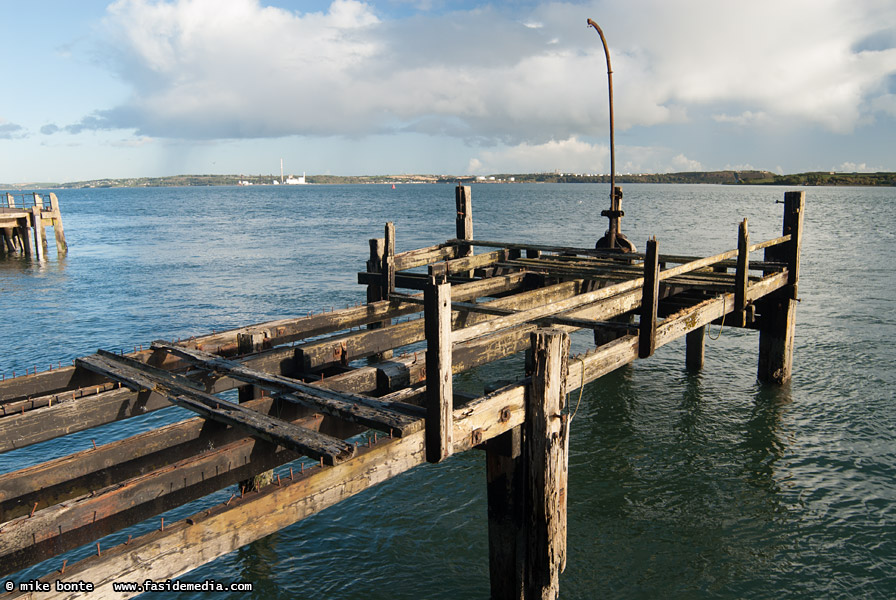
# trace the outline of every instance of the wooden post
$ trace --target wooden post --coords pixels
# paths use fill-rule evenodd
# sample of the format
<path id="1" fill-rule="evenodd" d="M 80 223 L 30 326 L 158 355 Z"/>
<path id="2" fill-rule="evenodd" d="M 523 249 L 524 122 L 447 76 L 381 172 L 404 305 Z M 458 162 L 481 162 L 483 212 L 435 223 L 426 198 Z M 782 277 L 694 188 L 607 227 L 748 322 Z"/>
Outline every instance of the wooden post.
<path id="1" fill-rule="evenodd" d="M 760 324 L 758 378 L 761 382 L 786 383 L 792 377 L 792 361 L 795 324 L 795 311 L 798 298 L 799 264 L 805 199 L 805 192 L 785 192 L 783 235 L 791 235 L 791 240 L 781 248 L 765 255 L 788 263 L 789 285 L 759 302 Z"/>
<path id="2" fill-rule="evenodd" d="M 739 224 L 738 235 L 738 251 L 736 267 L 734 293 L 734 311 L 731 316 L 732 320 L 732 325 L 738 327 L 743 327 L 747 324 L 746 313 L 746 297 L 748 282 L 749 260 L 749 236 L 747 219 L 746 218 Z"/>
<path id="3" fill-rule="evenodd" d="M 254 353 L 262 349 L 264 342 L 264 333 L 237 333 L 236 337 L 237 339 L 238 354 L 243 355 Z M 258 398 L 261 394 L 261 389 L 256 386 L 251 384 L 238 387 L 238 401 L 241 403 Z"/>
<path id="4" fill-rule="evenodd" d="M 424 289 L 424 326 L 427 345 L 426 354 L 426 416 L 425 420 L 427 461 L 434 463 L 442 461 L 453 453 L 453 401 L 451 317 L 451 283 L 433 281 Z"/>
<path id="5" fill-rule="evenodd" d="M 54 233 L 56 242 L 57 252 L 58 255 L 67 255 L 67 243 L 65 237 L 61 214 L 59 207 L 58 199 L 54 193 L 49 194 L 52 212 Z"/>
<path id="6" fill-rule="evenodd" d="M 385 226 L 384 251 L 381 270 L 382 276 L 382 299 L 388 299 L 390 294 L 395 291 L 395 264 L 394 260 L 395 252 L 395 228 L 393 222 L 387 222 Z"/>
<path id="7" fill-rule="evenodd" d="M 383 268 L 385 253 L 385 238 L 373 238 L 369 240 L 370 255 L 367 264 L 367 271 L 373 273 L 381 273 Z M 369 284 L 367 288 L 367 300 L 369 304 L 385 299 L 383 295 L 384 286 L 373 284 Z M 392 358 L 393 354 L 393 350 L 386 350 L 386 351 L 375 354 L 368 358 L 372 362 L 376 362 L 387 359 Z M 367 330 L 378 329 L 391 324 L 391 319 L 367 324 Z"/>
<path id="8" fill-rule="evenodd" d="M 659 270 L 657 242 L 655 237 L 647 241 L 646 255 L 644 262 L 644 280 L 642 296 L 640 329 L 639 334 L 639 358 L 646 358 L 654 353 L 656 346 L 656 332 L 659 289 Z"/>
<path id="9" fill-rule="evenodd" d="M 462 240 L 473 240 L 472 198 L 471 187 L 458 185 L 455 190 L 456 194 L 456 208 L 457 212 L 456 221 L 456 238 Z M 459 258 L 473 256 L 473 247 L 468 244 L 459 244 L 457 256 Z M 474 274 L 473 270 L 461 274 L 472 278 Z"/>
<path id="10" fill-rule="evenodd" d="M 698 371 L 702 369 L 704 365 L 705 345 L 705 336 L 706 326 L 702 326 L 686 334 L 686 369 L 694 371 Z"/>
<path id="11" fill-rule="evenodd" d="M 458 185 L 456 188 L 456 207 L 457 211 L 456 222 L 456 237 L 460 240 L 473 240 L 473 225 L 471 191 L 471 187 Z M 462 244 L 458 253 L 458 258 L 469 256 L 473 254 L 473 250 L 471 246 L 466 244 Z"/>
<path id="12" fill-rule="evenodd" d="M 524 501 L 526 474 L 525 461 L 522 455 L 522 425 L 486 442 L 486 459 L 490 584 L 492 600 L 520 600 L 523 596 L 527 537 L 524 521 Z"/>
<path id="13" fill-rule="evenodd" d="M 42 221 L 42 216 L 41 214 L 42 208 L 40 204 L 36 204 L 31 210 L 31 216 L 34 240 L 34 246 L 38 260 L 41 261 L 45 259 L 45 253 L 44 242 L 45 233 Z M 35 199 L 36 203 L 39 202 L 37 194 L 35 194 Z"/>
<path id="14" fill-rule="evenodd" d="M 559 595 L 559 574 L 565 569 L 566 557 L 568 455 L 568 415 L 561 414 L 565 406 L 569 342 L 568 333 L 558 329 L 541 329 L 531 334 L 534 370 L 527 394 L 525 451 L 528 471 L 527 490 L 526 522 L 528 536 L 525 585 L 526 599 L 553 600 Z"/>

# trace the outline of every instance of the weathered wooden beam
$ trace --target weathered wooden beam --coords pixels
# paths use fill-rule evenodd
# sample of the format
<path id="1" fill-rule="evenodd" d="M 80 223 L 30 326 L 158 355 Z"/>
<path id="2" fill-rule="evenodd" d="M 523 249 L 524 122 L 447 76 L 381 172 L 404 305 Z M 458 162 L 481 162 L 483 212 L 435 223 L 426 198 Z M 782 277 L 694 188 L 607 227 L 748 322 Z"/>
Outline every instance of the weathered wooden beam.
<path id="1" fill-rule="evenodd" d="M 405 414 L 396 407 L 375 399 L 354 394 L 341 393 L 306 384 L 280 375 L 266 373 L 249 368 L 242 364 L 197 350 L 183 348 L 162 342 L 154 342 L 153 347 L 171 352 L 201 368 L 215 371 L 281 395 L 285 399 L 296 402 L 334 416 L 399 436 L 403 436 L 421 429 L 422 424 L 418 416 Z"/>
<path id="2" fill-rule="evenodd" d="M 303 474 L 295 473 L 295 480 L 282 480 L 280 485 L 270 485 L 256 493 L 252 493 L 193 515 L 185 520 L 165 524 L 164 530 L 160 529 L 132 539 L 129 543 L 103 549 L 101 555 L 95 555 L 67 566 L 64 574 L 55 572 L 43 579 L 50 581 L 91 581 L 97 587 L 93 597 L 110 597 L 113 581 L 135 581 L 172 579 L 218 557 L 272 533 L 425 462 L 425 433 L 421 431 L 404 438 L 384 438 L 369 448 L 361 447 L 353 458 L 331 467 L 309 469 Z M 473 415 L 455 421 L 455 428 L 472 429 L 464 420 L 492 414 L 492 410 L 482 410 Z M 490 428 L 489 433 L 500 435 L 514 427 L 514 419 Z M 10 598 L 22 597 L 13 593 Z M 486 425 L 483 419 L 480 430 Z"/>
<path id="3" fill-rule="evenodd" d="M 295 347 L 296 361 L 300 371 L 310 372 L 325 366 L 339 363 L 346 364 L 351 361 L 378 353 L 384 349 L 395 349 L 421 341 L 425 338 L 423 320 L 418 319 L 396 324 L 374 332 L 357 332 L 306 343 Z M 487 320 L 483 312 L 505 310 L 503 314 L 514 313 L 511 309 L 501 307 L 529 308 L 541 305 L 554 299 L 565 299 L 573 296 L 583 288 L 581 282 L 568 282 L 516 294 L 511 297 L 493 300 L 476 305 L 460 303 L 461 306 L 478 307 L 462 311 L 454 311 L 452 315 L 452 329 L 457 329 Z M 422 308 L 424 299 L 392 295 L 404 298 L 405 302 L 418 302 Z M 462 298 L 464 285 L 452 285 L 452 297 L 457 290 Z"/>
<path id="4" fill-rule="evenodd" d="M 245 438 L 245 432 L 197 417 L 165 426 L 117 441 L 91 448 L 20 470 L 0 475 L 0 523 L 30 512 L 36 502 L 41 509 L 171 464 L 186 457 Z M 287 402 L 280 402 L 267 397 L 247 402 L 248 407 L 263 413 L 281 415 L 290 420 L 305 418 L 315 423 L 322 420 L 324 416 L 306 417 L 310 411 Z"/>
<path id="5" fill-rule="evenodd" d="M 164 379 L 155 377 L 147 370 L 142 370 L 124 362 L 114 362 L 110 356 L 94 355 L 87 360 L 79 359 L 86 367 L 100 371 L 106 376 L 116 380 L 136 391 L 141 388 L 149 389 L 164 395 L 173 403 L 197 413 L 204 417 L 229 425 L 243 428 L 251 435 L 331 464 L 344 460 L 354 454 L 354 447 L 336 438 L 320 434 L 262 414 L 245 407 L 197 390 L 194 383 L 180 376 L 172 375 Z"/>
<path id="6" fill-rule="evenodd" d="M 434 282 L 424 290 L 425 335 L 427 344 L 426 355 L 426 451 L 427 461 L 433 463 L 440 462 L 453 453 L 453 409 L 451 311 L 451 284 L 446 282 Z"/>
<path id="7" fill-rule="evenodd" d="M 434 246 L 402 252 L 395 255 L 395 259 L 396 271 L 405 270 L 428 265 L 435 262 L 450 260 L 457 257 L 457 246 L 453 244 L 443 243 Z"/>
<path id="8" fill-rule="evenodd" d="M 550 600 L 559 595 L 559 574 L 565 569 L 566 561 L 569 416 L 564 414 L 567 383 L 569 338 L 565 332 L 554 329 L 542 329 L 532 334 L 533 358 L 534 369 L 528 389 L 524 450 L 527 456 L 528 478 L 527 527 L 526 598 Z"/>
<path id="9" fill-rule="evenodd" d="M 169 407 L 170 403 L 163 394 L 145 393 L 137 394 L 127 389 L 118 389 L 69 399 L 23 413 L 11 414 L 0 418 L 0 453 L 19 448 L 104 424 L 144 414 L 156 410 Z"/>
<path id="10" fill-rule="evenodd" d="M 570 311 L 641 287 L 644 278 L 631 280 L 582 294 L 539 307 L 523 311 L 510 315 L 489 320 L 479 324 L 459 330 L 454 333 L 454 343 L 460 343 L 490 333 L 542 317 Z"/>
<path id="11" fill-rule="evenodd" d="M 657 312 L 659 296 L 659 269 L 657 245 L 656 237 L 647 241 L 646 256 L 643 266 L 643 282 L 641 308 L 641 315 L 639 329 L 639 358 L 646 358 L 654 353 L 656 345 Z"/>
<path id="12" fill-rule="evenodd" d="M 209 448 L 196 448 L 194 453 L 163 467 L 123 480 L 116 480 L 105 486 L 98 486 L 54 505 L 29 512 L 12 521 L 0 524 L 0 576 L 6 575 L 119 530 L 300 457 L 298 453 L 252 438 L 237 437 L 232 442 Z M 292 424 L 303 428 L 318 428 L 322 417 L 307 417 L 295 420 Z"/>

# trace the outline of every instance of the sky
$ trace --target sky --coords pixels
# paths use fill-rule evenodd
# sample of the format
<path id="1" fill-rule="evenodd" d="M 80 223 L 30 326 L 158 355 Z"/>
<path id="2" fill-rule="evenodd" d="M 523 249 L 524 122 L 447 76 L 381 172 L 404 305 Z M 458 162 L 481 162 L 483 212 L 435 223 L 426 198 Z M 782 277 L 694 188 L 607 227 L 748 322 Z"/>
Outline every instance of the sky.
<path id="1" fill-rule="evenodd" d="M 896 3 L 891 0 L 597 0 L 586 2 L 399 0 L 354 1 L 228 0 L 0 0 L 4 47 L 0 57 L 0 183 L 53 182 L 184 174 L 279 174 L 281 158 L 287 173 L 350 175 L 420 173 L 467 175 L 540 172 L 609 173 L 610 163 L 606 60 L 598 34 L 586 24 L 589 17 L 601 26 L 609 44 L 613 68 L 616 171 L 622 173 L 760 169 L 784 173 L 808 171 L 896 171 Z"/>

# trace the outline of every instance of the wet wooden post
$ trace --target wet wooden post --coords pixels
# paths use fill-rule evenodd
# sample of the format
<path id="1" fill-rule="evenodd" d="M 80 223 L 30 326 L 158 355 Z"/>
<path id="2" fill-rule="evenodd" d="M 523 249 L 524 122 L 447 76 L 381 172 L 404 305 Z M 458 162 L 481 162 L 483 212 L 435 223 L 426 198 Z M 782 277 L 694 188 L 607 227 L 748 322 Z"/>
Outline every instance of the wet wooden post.
<path id="1" fill-rule="evenodd" d="M 736 267 L 734 293 L 734 311 L 731 316 L 732 320 L 732 325 L 738 327 L 743 327 L 747 325 L 746 301 L 746 297 L 748 282 L 749 260 L 749 236 L 747 219 L 746 218 L 739 224 L 738 233 L 738 253 L 736 263 Z"/>
<path id="2" fill-rule="evenodd" d="M 783 384 L 790 380 L 792 373 L 792 363 L 796 305 L 798 298 L 799 267 L 805 198 L 805 191 L 785 192 L 783 228 L 783 234 L 792 236 L 790 240 L 779 248 L 772 247 L 766 250 L 766 260 L 774 260 L 786 262 L 788 270 L 788 285 L 764 299 L 759 303 L 760 322 L 758 379 L 763 382 Z"/>
<path id="3" fill-rule="evenodd" d="M 524 445 L 527 465 L 526 524 L 528 534 L 525 586 L 525 599 L 553 600 L 559 593 L 559 574 L 565 569 L 566 561 L 568 455 L 569 416 L 564 414 L 568 368 L 569 335 L 560 329 L 541 329 L 531 334 L 533 364 L 534 368 L 527 393 L 527 398 Z"/>
<path id="4" fill-rule="evenodd" d="M 14 228 L 8 227 L 0 231 L 0 236 L 2 236 L 2 243 L 8 252 L 13 253 L 17 250 L 14 234 Z M 14 208 L 14 198 L 10 193 L 6 193 L 5 208 Z"/>
<path id="5" fill-rule="evenodd" d="M 527 537 L 524 522 L 524 503 L 522 499 L 525 492 L 525 461 L 522 455 L 522 425 L 486 442 L 487 514 L 488 519 L 490 586 L 492 600 L 518 600 L 523 597 Z"/>
<path id="6" fill-rule="evenodd" d="M 34 196 L 35 205 L 31 208 L 31 224 L 33 229 L 34 243 L 34 247 L 38 261 L 43 261 L 45 258 L 45 233 L 42 221 L 42 209 L 40 196 L 35 193 Z"/>
<path id="7" fill-rule="evenodd" d="M 434 280 L 424 288 L 424 327 L 427 346 L 426 353 L 426 413 L 425 422 L 426 456 L 428 462 L 435 463 L 442 461 L 453 453 L 453 407 L 451 305 L 451 284 L 441 280 Z"/>
<path id="8" fill-rule="evenodd" d="M 705 359 L 705 339 L 706 325 L 693 330 L 686 334 L 686 369 L 693 371 L 698 371 L 703 368 Z"/>
<path id="9" fill-rule="evenodd" d="M 385 238 L 371 238 L 369 241 L 369 258 L 367 262 L 367 272 L 381 274 L 383 269 L 384 263 L 386 243 Z M 367 287 L 367 300 L 368 304 L 387 299 L 388 298 L 383 296 L 384 286 L 370 283 Z M 370 361 L 375 362 L 393 357 L 392 349 L 384 352 L 377 353 L 370 357 Z M 367 325 L 368 330 L 378 329 L 391 324 L 391 319 L 372 323 Z"/>
<path id="10" fill-rule="evenodd" d="M 456 222 L 456 237 L 460 240 L 473 240 L 472 198 L 471 187 L 458 185 L 456 188 L 456 207 L 457 211 Z M 458 253 L 458 258 L 469 256 L 473 254 L 472 246 L 468 244 L 461 244 Z"/>
<path id="11" fill-rule="evenodd" d="M 458 185 L 455 190 L 456 202 L 456 238 L 459 240 L 473 240 L 472 198 L 471 187 Z M 459 258 L 467 257 L 473 255 L 473 247 L 468 244 L 459 244 L 457 256 Z M 473 277 L 473 271 L 466 272 L 467 277 Z"/>
<path id="12" fill-rule="evenodd" d="M 639 334 L 639 358 L 649 358 L 654 352 L 656 347 L 656 332 L 659 290 L 659 268 L 657 244 L 655 237 L 647 241 L 646 255 L 644 262 L 644 281 L 642 294 L 641 315 Z"/>
<path id="13" fill-rule="evenodd" d="M 395 289 L 395 228 L 393 222 L 387 222 L 385 226 L 384 251 L 381 268 L 382 278 L 381 290 L 383 300 L 388 299 L 390 294 L 394 293 Z"/>
<path id="14" fill-rule="evenodd" d="M 58 199 L 55 193 L 50 193 L 49 196 L 51 205 L 54 233 L 58 255 L 67 255 L 67 243 L 65 237 L 61 214 L 59 207 Z"/>

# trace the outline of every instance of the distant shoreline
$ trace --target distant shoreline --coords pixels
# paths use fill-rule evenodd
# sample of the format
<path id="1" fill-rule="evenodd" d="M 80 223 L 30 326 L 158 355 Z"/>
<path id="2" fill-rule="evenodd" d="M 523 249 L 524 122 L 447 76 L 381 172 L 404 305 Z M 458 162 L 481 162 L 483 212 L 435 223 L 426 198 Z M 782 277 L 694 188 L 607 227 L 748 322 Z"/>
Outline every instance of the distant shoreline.
<path id="1" fill-rule="evenodd" d="M 616 183 L 650 183 L 805 186 L 896 186 L 896 172 L 860 173 L 810 172 L 780 175 L 766 171 L 737 171 L 729 170 L 651 174 L 621 174 L 616 176 Z M 409 184 L 416 183 L 449 184 L 578 183 L 610 183 L 610 175 L 567 173 L 544 173 L 514 174 L 503 173 L 484 176 L 429 175 L 419 174 L 356 176 L 306 175 L 308 184 Z M 37 182 L 0 184 L 0 189 L 16 190 L 157 187 L 234 186 L 242 181 L 254 185 L 273 185 L 280 178 L 273 175 L 209 175 L 181 175 L 161 177 L 113 178 L 73 182 Z"/>

